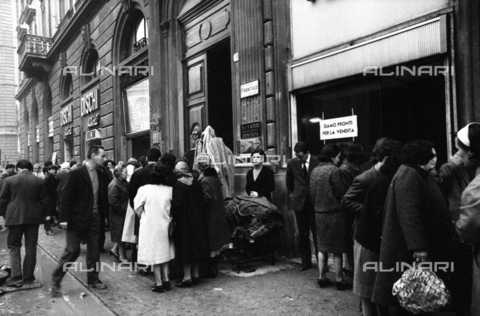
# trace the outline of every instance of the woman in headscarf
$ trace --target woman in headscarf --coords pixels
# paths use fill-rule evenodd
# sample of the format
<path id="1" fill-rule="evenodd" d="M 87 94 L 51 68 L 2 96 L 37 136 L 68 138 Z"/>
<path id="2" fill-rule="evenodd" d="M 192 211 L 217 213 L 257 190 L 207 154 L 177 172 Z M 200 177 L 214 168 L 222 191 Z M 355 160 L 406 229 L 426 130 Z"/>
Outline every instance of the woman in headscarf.
<path id="1" fill-rule="evenodd" d="M 108 198 L 110 207 L 109 208 L 111 242 L 116 243 L 110 252 L 110 256 L 113 256 L 122 262 L 128 262 L 125 249 L 125 245 L 122 241 L 122 237 L 129 198 L 129 194 L 127 186 L 127 165 L 121 163 L 113 169 L 114 178 L 110 183 L 108 187 Z"/>
<path id="2" fill-rule="evenodd" d="M 183 265 L 183 271 L 184 273 L 182 282 L 178 283 L 176 287 L 190 287 L 199 283 L 199 271 L 200 261 L 209 257 L 207 217 L 205 208 L 203 204 L 203 193 L 201 185 L 193 176 L 186 162 L 182 161 L 178 161 L 175 167 L 174 171 L 178 179 L 173 188 L 172 207 L 171 214 L 175 223 L 174 238 L 176 253 L 176 261 Z"/>
<path id="3" fill-rule="evenodd" d="M 457 154 L 462 158 L 463 163 L 467 166 L 472 165 L 477 167 L 476 172 L 476 176 L 472 182 L 466 188 L 462 195 L 461 202 L 460 215 L 456 224 L 456 228 L 462 241 L 473 245 L 474 254 L 473 257 L 473 275 L 472 302 L 470 311 L 470 315 L 480 315 L 480 123 L 474 123 L 470 124 L 458 131 L 456 141 L 457 150 L 459 150 Z"/>
<path id="4" fill-rule="evenodd" d="M 211 167 L 209 155 L 205 154 L 199 154 L 197 157 L 198 165 L 202 172 L 201 172 L 199 180 L 201 184 L 203 192 L 203 201 L 207 211 L 208 227 L 209 242 L 210 258 L 208 270 L 204 276 L 214 278 L 218 275 L 218 263 L 220 251 L 222 247 L 230 242 L 230 234 L 226 218 L 226 212 L 223 200 L 222 185 L 217 172 L 216 169 Z"/>

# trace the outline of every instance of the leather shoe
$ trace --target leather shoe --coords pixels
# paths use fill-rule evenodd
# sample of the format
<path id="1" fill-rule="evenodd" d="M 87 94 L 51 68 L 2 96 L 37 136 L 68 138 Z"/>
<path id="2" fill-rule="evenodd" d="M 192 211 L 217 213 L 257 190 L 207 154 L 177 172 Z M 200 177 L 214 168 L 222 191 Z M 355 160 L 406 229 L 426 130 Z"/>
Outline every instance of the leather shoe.
<path id="1" fill-rule="evenodd" d="M 320 288 L 329 287 L 327 286 L 331 286 L 334 284 L 328 279 L 318 279 L 318 284 Z"/>
<path id="2" fill-rule="evenodd" d="M 21 279 L 11 279 L 11 278 L 7 280 L 4 285 L 7 287 L 10 287 L 19 288 L 23 286 L 23 280 Z"/>
<path id="3" fill-rule="evenodd" d="M 311 268 L 313 266 L 310 264 L 302 264 L 301 269 L 300 267 L 299 271 L 305 271 Z"/>
<path id="4" fill-rule="evenodd" d="M 352 284 L 347 283 L 344 279 L 342 282 L 335 281 L 335 285 L 338 291 L 339 290 L 343 290 L 350 289 L 352 288 Z"/>
<path id="5" fill-rule="evenodd" d="M 163 286 L 164 290 L 169 291 L 171 290 L 171 285 L 170 281 L 162 281 L 162 288 Z"/>
<path id="6" fill-rule="evenodd" d="M 62 290 L 61 292 L 61 287 L 60 285 L 56 283 L 52 283 L 52 285 L 50 289 L 51 295 L 54 298 L 62 297 L 63 295 Z"/>
<path id="7" fill-rule="evenodd" d="M 152 288 L 151 287 L 152 292 L 163 293 L 164 291 L 163 286 L 161 285 L 157 285 L 156 282 Z"/>
<path id="8" fill-rule="evenodd" d="M 192 285 L 197 285 L 199 283 L 200 279 L 199 277 L 192 276 Z"/>
<path id="9" fill-rule="evenodd" d="M 184 280 L 181 282 L 176 284 L 177 287 L 182 288 L 188 288 L 192 287 L 192 280 Z"/>
<path id="10" fill-rule="evenodd" d="M 90 289 L 91 288 L 98 289 L 102 289 L 102 290 L 107 288 L 106 284 L 105 284 L 100 281 L 98 282 L 93 284 L 89 284 Z"/>

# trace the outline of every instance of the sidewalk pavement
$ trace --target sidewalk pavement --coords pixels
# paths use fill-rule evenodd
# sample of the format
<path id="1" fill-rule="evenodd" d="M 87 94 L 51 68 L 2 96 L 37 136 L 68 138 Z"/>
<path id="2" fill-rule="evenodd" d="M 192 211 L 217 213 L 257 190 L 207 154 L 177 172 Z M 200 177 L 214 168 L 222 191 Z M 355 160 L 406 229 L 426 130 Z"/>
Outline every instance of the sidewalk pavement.
<path id="1" fill-rule="evenodd" d="M 128 269 L 113 269 L 115 260 L 107 254 L 101 254 L 101 261 L 107 265 L 100 274 L 100 278 L 109 288 L 105 290 L 93 290 L 95 296 L 117 315 L 125 316 L 134 315 L 318 315 L 332 316 L 336 315 L 349 316 L 358 315 L 358 298 L 350 291 L 338 291 L 332 287 L 321 289 L 317 286 L 318 271 L 316 267 L 304 272 L 298 272 L 299 264 L 284 258 L 278 258 L 277 263 L 273 266 L 266 262 L 260 262 L 250 266 L 256 268 L 255 272 L 238 274 L 232 271 L 233 266 L 230 261 L 221 260 L 220 272 L 216 279 L 201 279 L 200 285 L 187 289 L 174 287 L 178 280 L 172 280 L 172 291 L 160 294 L 151 292 L 150 288 L 154 282 L 153 275 L 143 277 Z M 39 245 L 47 253 L 58 260 L 65 246 L 65 231 L 55 227 L 56 236 L 46 236 L 41 226 L 39 237 Z M 86 281 L 86 271 L 72 271 L 72 275 L 85 285 Z M 82 246 L 81 257 L 77 260 L 85 266 L 86 247 Z M 113 246 L 110 242 L 110 237 L 107 231 L 107 240 L 105 248 L 109 251 Z M 330 272 L 326 275 L 333 281 L 334 273 Z"/>
<path id="2" fill-rule="evenodd" d="M 63 288 L 65 295 L 61 298 L 51 298 L 51 294 L 48 292 L 50 276 L 57 263 L 39 247 L 37 249 L 37 263 L 35 271 L 35 277 L 43 286 L 40 288 L 7 293 L 0 296 L 0 315 L 51 315 L 55 316 L 86 315 L 115 315 L 92 293 L 80 283 L 71 275 L 67 274 L 63 283 Z M 0 232 L 0 267 L 4 266 L 9 267 L 9 254 L 6 242 L 8 231 L 5 229 Z M 22 258 L 24 258 L 24 250 L 22 247 Z"/>

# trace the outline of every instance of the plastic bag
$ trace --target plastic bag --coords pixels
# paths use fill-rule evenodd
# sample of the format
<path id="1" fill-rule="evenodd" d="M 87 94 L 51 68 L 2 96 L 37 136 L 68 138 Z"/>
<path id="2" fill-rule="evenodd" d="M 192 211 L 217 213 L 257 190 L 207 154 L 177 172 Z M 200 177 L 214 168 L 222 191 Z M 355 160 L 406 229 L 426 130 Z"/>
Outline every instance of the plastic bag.
<path id="1" fill-rule="evenodd" d="M 396 296 L 402 308 L 414 314 L 425 313 L 432 313 L 448 305 L 451 301 L 451 295 L 444 283 L 433 271 L 420 269 L 421 268 L 411 268 L 404 272 L 402 276 L 394 285 L 391 293 Z"/>

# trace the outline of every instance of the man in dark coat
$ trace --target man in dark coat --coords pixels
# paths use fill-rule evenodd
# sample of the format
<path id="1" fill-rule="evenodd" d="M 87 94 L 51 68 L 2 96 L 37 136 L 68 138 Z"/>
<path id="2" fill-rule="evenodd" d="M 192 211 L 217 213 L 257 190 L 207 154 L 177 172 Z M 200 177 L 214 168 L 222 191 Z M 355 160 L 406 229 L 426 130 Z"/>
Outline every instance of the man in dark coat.
<path id="1" fill-rule="evenodd" d="M 316 257 L 318 253 L 315 218 L 315 212 L 311 202 L 309 180 L 311 172 L 319 163 L 318 159 L 310 155 L 306 142 L 298 142 L 294 148 L 296 157 L 291 160 L 287 163 L 286 180 L 286 184 L 287 188 L 291 194 L 291 204 L 292 208 L 295 213 L 296 220 L 299 236 L 299 248 L 302 260 L 302 265 L 299 271 L 304 271 L 310 268 L 312 264 L 311 257 L 312 259 L 309 235 L 310 230 L 312 233 Z"/>
<path id="2" fill-rule="evenodd" d="M 3 184 L 4 180 L 7 178 L 16 174 L 15 169 L 15 165 L 11 164 L 7 164 L 6 166 L 6 170 L 0 175 L 0 191 L 1 191 Z"/>
<path id="3" fill-rule="evenodd" d="M 403 263 L 410 264 L 414 262 L 452 262 L 453 256 L 453 245 L 454 227 L 449 215 L 447 203 L 438 185 L 429 173 L 434 168 L 436 161 L 436 154 L 431 142 L 419 140 L 409 142 L 402 150 L 402 164 L 392 179 L 386 200 L 379 264 L 381 269 L 377 274 L 373 291 L 372 301 L 385 306 L 398 307 L 398 301 L 392 294 L 392 286 L 401 276 L 404 271 L 398 271 L 397 266 Z M 446 282 L 449 278 L 444 278 L 440 271 L 435 272 Z"/>
<path id="4" fill-rule="evenodd" d="M 5 226 L 9 227 L 7 242 L 10 254 L 11 277 L 6 283 L 7 286 L 16 287 L 21 287 L 23 284 L 35 281 L 34 272 L 36 264 L 36 255 L 39 225 L 44 222 L 47 197 L 43 189 L 43 180 L 37 177 L 32 174 L 33 167 L 30 161 L 26 160 L 19 160 L 16 166 L 18 174 L 5 180 L 0 195 L 0 215 L 5 218 Z M 22 237 L 25 237 L 25 257 L 23 263 L 23 272 L 22 274 L 21 255 Z"/>
<path id="5" fill-rule="evenodd" d="M 130 198 L 130 205 L 135 210 L 133 202 L 135 198 L 139 188 L 144 185 L 149 183 L 150 179 L 150 174 L 152 173 L 155 163 L 159 161 L 161 154 L 160 150 L 156 148 L 150 148 L 147 153 L 148 164 L 141 168 L 135 171 L 130 180 L 128 187 Z M 135 225 L 134 234 L 138 236 L 139 232 L 140 221 L 138 215 L 135 218 Z M 137 251 L 135 248 L 132 253 L 131 261 L 136 263 L 137 257 Z M 138 273 L 141 275 L 147 274 L 145 269 L 139 269 Z"/>
<path id="6" fill-rule="evenodd" d="M 60 198 L 59 210 L 61 227 L 62 226 L 67 228 L 67 244 L 64 252 L 60 259 L 59 264 L 52 274 L 52 295 L 57 296 L 61 294 L 60 288 L 61 282 L 66 272 L 66 269 L 73 264 L 80 254 L 80 244 L 82 237 L 86 239 L 87 243 L 87 278 L 88 285 L 93 288 L 101 289 L 105 289 L 106 285 L 101 282 L 99 278 L 99 262 L 100 258 L 99 243 L 99 239 L 101 228 L 101 218 L 107 213 L 109 208 L 108 197 L 108 178 L 106 174 L 98 168 L 105 161 L 105 152 L 102 146 L 92 146 L 89 150 L 87 156 L 88 160 L 85 166 L 80 167 L 70 172 L 68 176 Z"/>

